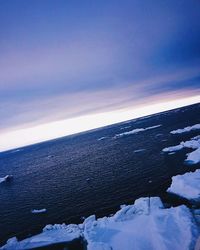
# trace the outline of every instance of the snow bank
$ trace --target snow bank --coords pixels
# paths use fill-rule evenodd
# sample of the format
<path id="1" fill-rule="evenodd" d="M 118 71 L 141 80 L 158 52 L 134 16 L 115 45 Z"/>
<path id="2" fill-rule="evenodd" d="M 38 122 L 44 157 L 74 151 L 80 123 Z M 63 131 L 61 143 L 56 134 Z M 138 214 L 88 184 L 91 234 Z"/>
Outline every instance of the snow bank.
<path id="1" fill-rule="evenodd" d="M 186 127 L 182 129 L 180 129 L 174 130 L 169 133 L 173 134 L 179 134 L 188 132 L 196 130 L 200 130 L 200 124 L 194 124 L 196 125 Z"/>
<path id="2" fill-rule="evenodd" d="M 21 241 L 18 241 L 16 237 L 14 237 L 8 240 L 6 245 L 5 245 L 1 248 L 0 249 L 13 250 L 17 250 L 32 249 L 38 247 L 47 246 L 53 244 L 67 242 L 69 242 L 75 239 L 77 239 L 81 236 L 81 232 L 79 226 L 73 224 L 69 225 L 61 224 L 57 224 L 53 225 L 48 225 L 44 228 L 42 233 L 39 234 Z"/>
<path id="3" fill-rule="evenodd" d="M 0 183 L 6 182 L 10 181 L 13 177 L 12 175 L 7 175 L 4 177 L 0 178 Z"/>
<path id="4" fill-rule="evenodd" d="M 101 218 L 96 220 L 94 215 L 85 220 L 84 225 L 84 236 L 88 243 L 87 250 L 120 250 L 124 249 L 131 250 L 167 250 L 171 249 L 176 250 L 193 249 L 197 235 L 197 228 L 194 222 L 193 216 L 189 209 L 185 206 L 181 206 L 173 208 L 164 209 L 161 201 L 158 197 L 151 198 L 141 198 L 135 201 L 134 205 L 124 206 L 114 216 Z"/>
<path id="5" fill-rule="evenodd" d="M 189 172 L 182 175 L 179 175 L 172 177 L 172 181 L 171 185 L 167 190 L 167 192 L 176 194 L 187 199 L 192 200 L 200 200 L 200 171 L 199 169 L 194 172 Z"/>
<path id="6" fill-rule="evenodd" d="M 145 128 L 140 128 L 134 129 L 130 131 L 118 134 L 115 135 L 114 138 L 117 138 L 129 135 L 136 134 L 140 132 L 144 132 L 144 131 L 157 128 L 163 125 L 156 125 L 154 126 L 153 126 Z"/>
<path id="7" fill-rule="evenodd" d="M 40 213 L 44 213 L 48 210 L 44 208 L 42 209 L 35 209 L 31 210 L 31 213 L 36 214 Z"/>

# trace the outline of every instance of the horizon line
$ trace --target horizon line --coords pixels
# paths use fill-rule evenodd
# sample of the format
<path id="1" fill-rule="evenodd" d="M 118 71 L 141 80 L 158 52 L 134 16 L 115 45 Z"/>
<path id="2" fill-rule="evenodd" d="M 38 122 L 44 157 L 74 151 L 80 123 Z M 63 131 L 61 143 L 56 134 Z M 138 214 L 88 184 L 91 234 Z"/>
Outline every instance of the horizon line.
<path id="1" fill-rule="evenodd" d="M 110 126 L 121 123 L 130 121 L 136 119 L 149 116 L 150 115 L 154 115 L 168 111 L 171 111 L 176 109 L 181 108 L 200 103 L 200 95 L 196 95 L 198 96 L 194 96 L 166 102 L 162 102 L 155 104 L 147 105 L 141 108 L 131 109 L 121 112 L 121 114 L 123 113 L 127 119 L 120 119 L 116 120 L 113 115 L 113 119 L 109 123 L 109 121 L 91 126 L 92 127 L 86 127 L 81 130 L 80 128 L 72 132 L 63 131 L 60 135 L 47 137 L 43 139 L 35 139 L 35 142 L 33 136 L 33 142 L 29 141 L 20 143 L 15 142 L 15 145 L 9 144 L 6 145 L 6 136 L 8 137 L 7 141 L 9 141 L 13 138 L 17 137 L 20 138 L 24 132 L 24 136 L 26 137 L 27 132 L 33 130 L 34 133 L 39 129 L 45 129 L 49 129 L 49 134 L 54 130 L 56 125 L 58 129 L 64 125 L 66 125 L 66 122 L 76 122 L 76 120 L 81 119 L 87 120 L 89 116 L 95 118 L 98 116 L 104 116 L 108 115 L 107 117 L 112 114 L 117 113 L 119 117 L 120 110 L 115 111 L 111 112 L 107 112 L 98 114 L 86 115 L 82 117 L 67 119 L 48 123 L 29 128 L 21 129 L 14 131 L 10 132 L 6 132 L 2 137 L 0 134 L 0 138 L 5 136 L 4 141 L 5 145 L 3 146 L 0 145 L 0 153 L 6 152 L 19 149 L 26 147 L 59 139 L 69 136 L 73 135 L 77 135 L 83 133 L 92 131 Z M 148 112 L 149 107 L 161 106 L 159 105 L 164 105 L 165 107 L 159 111 L 155 108 L 155 112 L 153 111 Z M 129 113 L 134 111 L 132 110 L 136 111 L 143 110 L 144 113 L 139 116 L 132 113 L 132 118 Z M 187 100 L 187 103 L 183 102 Z M 167 103 L 169 107 L 166 107 Z M 144 112 L 146 108 L 148 110 Z M 49 127 L 52 126 L 52 128 Z"/>

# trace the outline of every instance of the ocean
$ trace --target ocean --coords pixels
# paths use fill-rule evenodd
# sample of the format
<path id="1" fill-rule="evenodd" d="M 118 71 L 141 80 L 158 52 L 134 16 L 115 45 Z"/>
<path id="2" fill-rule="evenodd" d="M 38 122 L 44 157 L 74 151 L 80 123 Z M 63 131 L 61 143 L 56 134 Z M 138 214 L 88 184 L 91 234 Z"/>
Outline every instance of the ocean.
<path id="1" fill-rule="evenodd" d="M 184 165 L 185 153 L 190 150 L 184 150 L 171 155 L 163 154 L 162 149 L 166 147 L 178 144 L 191 136 L 200 134 L 196 131 L 189 134 L 171 135 L 169 131 L 200 123 L 200 104 L 194 105 L 133 120 L 78 134 L 65 137 L 50 141 L 0 153 L 0 177 L 7 175 L 13 175 L 13 181 L 0 184 L 0 245 L 4 244 L 8 238 L 15 236 L 21 239 L 40 232 L 45 225 L 57 223 L 79 223 L 86 217 L 92 214 L 99 216 L 109 215 L 118 210 L 121 204 L 132 204 L 136 198 L 147 196 L 160 196 L 165 203 L 175 205 L 183 203 L 189 205 L 185 200 L 166 194 L 166 189 L 170 186 L 172 176 L 184 173 L 200 167 L 199 165 L 193 166 Z M 158 125 L 162 126 L 138 132 L 140 133 L 116 137 L 118 134 L 141 128 L 147 128 Z M 32 214 L 30 210 L 47 208 L 46 214 Z"/>

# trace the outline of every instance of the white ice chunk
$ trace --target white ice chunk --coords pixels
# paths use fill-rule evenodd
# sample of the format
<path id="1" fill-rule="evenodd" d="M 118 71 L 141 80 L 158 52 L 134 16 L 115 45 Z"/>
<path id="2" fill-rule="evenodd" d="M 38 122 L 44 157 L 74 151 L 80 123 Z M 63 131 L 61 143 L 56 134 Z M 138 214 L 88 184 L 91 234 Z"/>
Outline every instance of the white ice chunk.
<path id="1" fill-rule="evenodd" d="M 179 134 L 188 132 L 196 130 L 200 130 L 200 124 L 194 124 L 196 125 L 186 127 L 182 129 L 180 129 L 174 130 L 169 133 L 173 134 Z"/>
<path id="2" fill-rule="evenodd" d="M 190 164 L 188 165 L 196 164 L 200 163 L 200 146 L 199 148 L 192 152 L 187 154 L 187 159 L 186 157 L 185 163 Z"/>
<path id="3" fill-rule="evenodd" d="M 153 126 L 145 128 L 140 128 L 134 129 L 130 131 L 118 134 L 115 135 L 114 138 L 118 138 L 124 136 L 135 134 L 140 133 L 138 132 L 143 132 L 147 130 L 154 129 L 159 127 L 163 125 L 156 125 L 154 126 Z"/>
<path id="4" fill-rule="evenodd" d="M 6 245 L 5 245 L 1 248 L 0 249 L 5 250 L 17 250 L 32 249 L 38 247 L 47 246 L 53 244 L 60 243 L 69 242 L 75 239 L 77 239 L 81 236 L 81 232 L 79 227 L 76 225 L 72 224 L 68 225 L 62 224 L 57 224 L 53 225 L 48 225 L 44 228 L 42 233 L 39 234 L 26 239 L 21 241 L 18 241 L 16 237 L 12 238 L 8 240 Z"/>
<path id="5" fill-rule="evenodd" d="M 42 209 L 35 209 L 31 210 L 31 213 L 36 214 L 40 213 L 44 213 L 48 210 L 44 208 Z"/>
<path id="6" fill-rule="evenodd" d="M 178 145 L 165 148 L 161 151 L 170 153 L 171 152 L 175 152 L 183 149 L 184 148 L 190 148 L 195 150 L 187 154 L 187 159 L 186 157 L 185 163 L 190 164 L 190 165 L 200 163 L 200 136 L 197 136 L 186 142 L 182 142 Z"/>
<path id="7" fill-rule="evenodd" d="M 200 171 L 199 169 L 194 172 L 189 172 L 182 175 L 179 175 L 172 177 L 172 181 L 171 185 L 167 190 L 167 192 L 176 194 L 189 200 L 200 200 Z"/>

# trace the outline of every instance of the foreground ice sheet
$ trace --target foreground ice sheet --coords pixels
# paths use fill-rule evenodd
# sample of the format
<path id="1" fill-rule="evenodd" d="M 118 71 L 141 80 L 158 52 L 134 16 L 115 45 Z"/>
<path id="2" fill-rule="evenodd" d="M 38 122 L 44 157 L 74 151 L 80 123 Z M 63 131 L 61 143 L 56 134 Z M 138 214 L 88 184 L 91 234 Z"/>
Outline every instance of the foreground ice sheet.
<path id="1" fill-rule="evenodd" d="M 188 132 L 196 130 L 200 130 L 200 124 L 194 124 L 196 125 L 186 127 L 182 129 L 180 129 L 174 130 L 169 133 L 173 134 L 179 134 Z"/>
<path id="2" fill-rule="evenodd" d="M 178 145 L 173 146 L 165 148 L 161 151 L 168 153 L 175 152 L 183 149 L 184 148 L 188 148 L 193 149 L 195 150 L 187 154 L 187 159 L 186 157 L 185 163 L 190 164 L 195 164 L 200 163 L 200 136 L 195 136 L 197 137 L 193 137 L 192 139 L 185 142 L 182 142 Z"/>
<path id="3" fill-rule="evenodd" d="M 115 135 L 114 138 L 118 138 L 124 136 L 131 135 L 132 134 L 136 134 L 140 132 L 144 132 L 144 131 L 157 128 L 163 125 L 156 125 L 154 126 L 153 126 L 145 128 L 140 128 L 134 129 L 130 131 L 118 134 Z"/>
<path id="4" fill-rule="evenodd" d="M 96 219 L 94 215 L 88 217 L 81 225 L 62 225 L 46 226 L 42 233 L 22 241 L 18 242 L 16 238 L 12 238 L 2 249 L 29 249 L 32 247 L 48 245 L 51 243 L 63 242 L 72 240 L 81 236 L 87 241 L 87 250 L 161 250 L 186 250 L 193 249 L 198 235 L 198 230 L 192 214 L 186 206 L 180 206 L 178 207 L 165 209 L 159 197 L 153 197 L 151 198 L 141 198 L 135 201 L 134 205 L 123 205 L 119 211 L 113 216 Z"/>
<path id="5" fill-rule="evenodd" d="M 200 171 L 199 169 L 194 172 L 189 172 L 182 175 L 179 175 L 172 177 L 172 181 L 171 185 L 167 190 L 167 192 L 173 193 L 190 200 L 193 200 L 200 201 Z"/>

